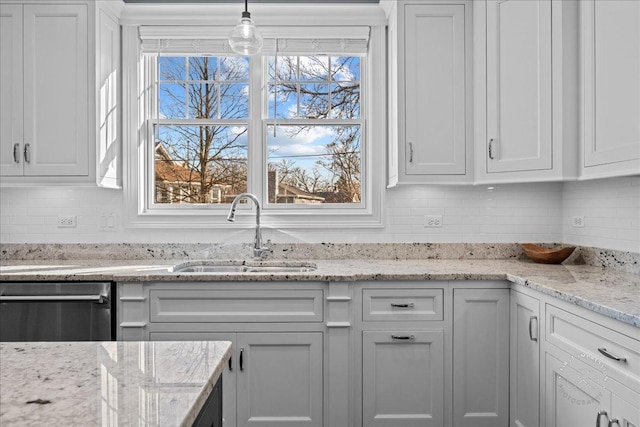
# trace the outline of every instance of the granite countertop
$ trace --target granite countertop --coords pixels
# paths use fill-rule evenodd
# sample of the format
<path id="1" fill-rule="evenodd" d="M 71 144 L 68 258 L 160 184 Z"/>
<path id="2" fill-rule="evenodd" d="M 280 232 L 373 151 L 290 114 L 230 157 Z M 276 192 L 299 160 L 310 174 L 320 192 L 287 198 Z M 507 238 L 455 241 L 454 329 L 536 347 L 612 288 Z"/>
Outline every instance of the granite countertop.
<path id="1" fill-rule="evenodd" d="M 231 343 L 220 341 L 191 341 L 187 342 L 52 342 L 30 343 L 0 343 L 0 425 L 59 426 L 95 426 L 99 425 L 120 426 L 191 426 L 221 374 L 231 354 Z"/>
<path id="2" fill-rule="evenodd" d="M 536 264 L 531 261 L 491 259 L 451 259 L 363 260 L 345 259 L 341 260 L 305 260 L 316 265 L 317 270 L 306 272 L 284 273 L 176 273 L 171 271 L 171 267 L 183 261 L 179 260 L 96 261 L 3 261 L 0 265 L 0 281 L 48 281 L 65 280 L 78 281 L 111 280 L 118 282 L 171 281 L 175 282 L 194 281 L 358 281 L 385 280 L 508 280 L 519 286 L 525 286 L 640 328 L 640 275 L 588 265 L 556 265 Z M 272 261 L 286 265 L 289 261 Z"/>

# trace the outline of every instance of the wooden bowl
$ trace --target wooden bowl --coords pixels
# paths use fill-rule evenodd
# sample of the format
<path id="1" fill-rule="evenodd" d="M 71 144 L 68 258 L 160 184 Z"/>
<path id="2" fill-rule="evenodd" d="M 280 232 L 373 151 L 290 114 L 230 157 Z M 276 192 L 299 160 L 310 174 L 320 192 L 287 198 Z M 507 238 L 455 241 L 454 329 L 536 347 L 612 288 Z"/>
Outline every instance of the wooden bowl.
<path id="1" fill-rule="evenodd" d="M 541 247 L 534 244 L 525 243 L 527 244 L 521 244 L 521 246 L 526 255 L 536 263 L 555 264 L 560 264 L 570 256 L 576 248 L 574 247 L 568 247 L 556 249 L 550 249 Z"/>

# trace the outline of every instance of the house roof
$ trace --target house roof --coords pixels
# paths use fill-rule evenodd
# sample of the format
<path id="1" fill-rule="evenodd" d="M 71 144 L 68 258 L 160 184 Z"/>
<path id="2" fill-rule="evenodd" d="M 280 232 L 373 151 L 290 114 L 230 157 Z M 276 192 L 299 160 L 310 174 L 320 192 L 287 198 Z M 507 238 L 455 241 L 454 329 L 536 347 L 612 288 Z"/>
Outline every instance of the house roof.
<path id="1" fill-rule="evenodd" d="M 280 182 L 278 185 L 279 189 L 284 192 L 279 192 L 277 196 L 294 195 L 299 198 L 314 200 L 323 201 L 326 199 L 323 197 L 312 194 L 293 186 Z"/>
<path id="2" fill-rule="evenodd" d="M 176 182 L 187 182 L 200 183 L 199 174 L 198 172 L 177 164 L 160 160 L 155 160 L 155 181 Z"/>

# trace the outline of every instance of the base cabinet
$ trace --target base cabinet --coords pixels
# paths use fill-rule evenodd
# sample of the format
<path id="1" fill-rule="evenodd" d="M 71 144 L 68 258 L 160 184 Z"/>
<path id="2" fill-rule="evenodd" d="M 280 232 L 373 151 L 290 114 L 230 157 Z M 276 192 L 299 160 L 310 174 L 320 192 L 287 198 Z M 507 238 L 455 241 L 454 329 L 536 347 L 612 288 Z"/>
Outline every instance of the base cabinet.
<path id="1" fill-rule="evenodd" d="M 596 381 L 585 374 L 589 368 L 582 362 L 558 350 L 553 352 L 549 351 L 545 352 L 545 392 L 546 398 L 545 409 L 546 427 L 565 427 L 606 426 L 608 422 L 608 414 L 611 414 L 611 392 L 603 387 Z M 600 424 L 595 423 L 600 417 Z"/>
<path id="2" fill-rule="evenodd" d="M 363 427 L 442 426 L 444 421 L 444 331 L 398 331 L 398 332 L 386 331 L 364 331 L 362 335 L 363 361 L 362 365 L 363 377 L 362 389 L 363 407 Z"/>
<path id="3" fill-rule="evenodd" d="M 238 360 L 237 379 L 237 427 L 251 426 L 260 427 L 265 426 L 298 426 L 319 427 L 323 426 L 322 415 L 323 353 L 322 349 L 323 333 L 246 333 L 238 334 L 237 345 Z"/>
<path id="4" fill-rule="evenodd" d="M 634 393 L 631 397 L 631 402 L 628 402 L 619 396 L 614 394 L 612 397 L 612 405 L 611 422 L 612 426 L 621 427 L 640 427 L 640 395 Z"/>
<path id="5" fill-rule="evenodd" d="M 594 427 L 599 419 L 601 427 L 640 427 L 640 341 L 637 328 L 519 285 L 510 286 L 507 281 L 394 281 L 344 283 L 205 283 L 118 283 L 118 340 L 205 340 L 233 342 L 233 356 L 223 372 L 223 426 L 228 427 L 264 427 L 287 426 L 316 427 L 486 427 Z"/>
<path id="6" fill-rule="evenodd" d="M 512 290 L 510 305 L 510 425 L 520 427 L 536 427 L 540 425 L 540 336 L 539 332 L 540 308 L 540 302 L 535 298 Z"/>
<path id="7" fill-rule="evenodd" d="M 310 427 L 323 427 L 322 414 L 323 388 L 323 336 L 322 332 L 295 333 L 151 333 L 150 340 L 218 340 L 231 341 L 233 345 L 233 355 L 228 366 L 223 373 L 223 427 L 299 426 Z"/>
<path id="8" fill-rule="evenodd" d="M 509 289 L 454 289 L 453 312 L 453 424 L 457 427 L 490 427 L 507 426 L 509 418 Z"/>

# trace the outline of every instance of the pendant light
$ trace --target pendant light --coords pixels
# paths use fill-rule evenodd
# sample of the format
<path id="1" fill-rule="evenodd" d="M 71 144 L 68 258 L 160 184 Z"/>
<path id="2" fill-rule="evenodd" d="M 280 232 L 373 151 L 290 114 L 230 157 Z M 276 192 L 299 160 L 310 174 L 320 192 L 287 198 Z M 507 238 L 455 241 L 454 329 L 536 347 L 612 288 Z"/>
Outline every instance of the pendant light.
<path id="1" fill-rule="evenodd" d="M 228 37 L 228 41 L 231 48 L 234 52 L 243 55 L 252 55 L 260 52 L 263 45 L 263 39 L 254 24 L 250 14 L 248 11 L 248 0 L 245 0 L 245 10 L 242 14 L 241 18 Z"/>

